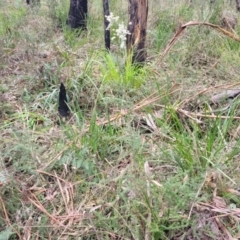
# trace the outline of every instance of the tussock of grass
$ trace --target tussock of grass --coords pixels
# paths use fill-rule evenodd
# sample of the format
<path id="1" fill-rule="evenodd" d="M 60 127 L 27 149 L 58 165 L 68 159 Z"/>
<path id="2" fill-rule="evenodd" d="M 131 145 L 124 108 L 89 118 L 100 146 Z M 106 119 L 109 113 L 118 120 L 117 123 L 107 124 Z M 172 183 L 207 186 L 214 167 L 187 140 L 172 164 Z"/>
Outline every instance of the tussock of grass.
<path id="1" fill-rule="evenodd" d="M 113 41 L 112 52 L 104 51 L 102 3 L 95 0 L 89 4 L 88 32 L 71 31 L 66 25 L 69 1 L 42 1 L 40 6 L 29 7 L 17 1 L 13 6 L 7 1 L 0 2 L 0 101 L 0 190 L 0 239 L 200 239 L 225 239 L 238 236 L 239 222 L 239 126 L 239 98 L 235 97 L 213 104 L 210 100 L 212 96 L 225 90 L 239 88 L 239 42 L 205 26 L 188 27 L 169 45 L 170 41 L 181 24 L 191 21 L 219 24 L 223 9 L 235 9 L 223 1 L 213 3 L 187 4 L 182 0 L 169 5 L 169 1 L 161 1 L 159 10 L 151 1 L 149 8 L 148 39 L 148 61 L 144 67 L 138 68 L 129 63 L 125 52 L 119 46 L 118 41 Z M 64 83 L 67 90 L 68 105 L 72 116 L 63 120 L 57 113 L 60 81 Z M 127 5 L 121 1 L 111 1 L 110 9 L 118 9 L 121 21 L 127 22 Z M 237 25 L 235 40 L 239 30 Z"/>

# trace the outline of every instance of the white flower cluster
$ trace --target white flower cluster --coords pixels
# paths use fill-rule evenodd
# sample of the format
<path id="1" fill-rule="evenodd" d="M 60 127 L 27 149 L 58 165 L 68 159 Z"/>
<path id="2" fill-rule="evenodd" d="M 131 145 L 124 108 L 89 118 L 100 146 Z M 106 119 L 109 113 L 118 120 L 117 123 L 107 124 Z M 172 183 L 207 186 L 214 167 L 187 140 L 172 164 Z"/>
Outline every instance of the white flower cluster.
<path id="1" fill-rule="evenodd" d="M 118 29 L 116 29 L 116 33 L 120 40 L 121 41 L 120 48 L 124 48 L 125 45 L 124 44 L 126 40 L 126 36 L 127 34 L 130 35 L 131 33 L 126 29 L 125 28 L 123 23 L 120 23 L 118 27 Z"/>
<path id="2" fill-rule="evenodd" d="M 118 26 L 114 31 L 113 29 L 114 35 L 112 38 L 113 41 L 116 37 L 117 36 L 120 40 L 120 48 L 124 48 L 125 46 L 126 37 L 127 33 L 128 35 L 132 34 L 126 29 L 125 28 L 123 22 L 119 23 L 118 24 L 119 16 L 114 17 L 113 13 L 111 11 L 110 15 L 106 16 L 105 16 L 109 24 L 107 28 L 108 31 L 114 24 L 114 23 L 119 25 Z"/>
<path id="3" fill-rule="evenodd" d="M 109 23 L 108 27 L 107 28 L 108 31 L 113 24 L 118 22 L 119 18 L 119 16 L 114 17 L 113 13 L 111 11 L 110 14 L 111 15 L 105 16 L 107 20 Z"/>

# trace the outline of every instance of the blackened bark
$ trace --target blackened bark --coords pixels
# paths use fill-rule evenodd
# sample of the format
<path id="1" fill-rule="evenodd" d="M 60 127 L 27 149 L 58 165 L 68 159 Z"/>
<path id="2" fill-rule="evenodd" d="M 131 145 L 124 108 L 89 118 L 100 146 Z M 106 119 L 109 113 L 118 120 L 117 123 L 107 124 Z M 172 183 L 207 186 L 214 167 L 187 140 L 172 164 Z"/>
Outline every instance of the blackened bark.
<path id="1" fill-rule="evenodd" d="M 236 7 L 237 11 L 239 11 L 240 13 L 240 0 L 236 0 Z"/>
<path id="2" fill-rule="evenodd" d="M 105 48 L 108 50 L 110 50 L 110 29 L 108 29 L 109 23 L 109 22 L 106 17 L 110 15 L 109 8 L 109 4 L 108 0 L 103 0 L 103 4 L 104 18 L 104 32 L 105 44 Z"/>
<path id="3" fill-rule="evenodd" d="M 69 108 L 67 104 L 67 100 L 66 91 L 65 87 L 63 83 L 62 82 L 60 86 L 59 97 L 59 102 L 58 111 L 60 115 L 64 117 L 68 116 L 70 112 Z"/>
<path id="4" fill-rule="evenodd" d="M 74 29 L 78 28 L 85 29 L 87 28 L 86 20 L 88 11 L 88 1 L 86 0 L 71 0 L 70 2 L 70 6 L 68 18 L 67 23 L 70 27 Z"/>
<path id="5" fill-rule="evenodd" d="M 33 4 L 34 5 L 39 5 L 40 4 L 40 0 L 26 0 L 27 5 Z"/>
<path id="6" fill-rule="evenodd" d="M 127 40 L 126 42 L 128 55 L 133 53 L 132 63 L 143 63 L 146 61 L 147 53 L 145 46 L 146 40 L 147 17 L 148 15 L 148 0 L 129 0 L 129 12 L 130 18 L 129 16 L 128 30 L 131 34 L 127 34 Z"/>

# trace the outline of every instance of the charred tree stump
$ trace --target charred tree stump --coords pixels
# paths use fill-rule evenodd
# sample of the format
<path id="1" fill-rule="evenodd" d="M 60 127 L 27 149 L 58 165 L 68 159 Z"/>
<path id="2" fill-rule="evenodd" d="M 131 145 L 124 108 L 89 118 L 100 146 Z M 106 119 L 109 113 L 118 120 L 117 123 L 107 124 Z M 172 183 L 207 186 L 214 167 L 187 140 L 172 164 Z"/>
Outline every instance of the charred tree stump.
<path id="1" fill-rule="evenodd" d="M 236 0 L 236 8 L 239 13 L 240 11 L 240 0 Z"/>
<path id="2" fill-rule="evenodd" d="M 147 53 L 145 45 L 146 41 L 147 15 L 148 17 L 148 0 L 129 0 L 129 17 L 128 30 L 129 34 L 127 34 L 127 41 L 126 39 L 127 51 L 128 55 L 133 54 L 132 57 L 132 62 L 134 63 L 141 64 L 145 62 L 146 61 Z"/>
<path id="3" fill-rule="evenodd" d="M 81 28 L 81 29 L 85 30 L 87 27 L 86 21 L 88 10 L 88 4 L 87 0 L 71 0 L 70 3 L 69 16 L 68 14 L 67 25 L 68 25 L 73 29 Z"/>
<path id="4" fill-rule="evenodd" d="M 40 5 L 40 0 L 26 0 L 27 5 L 32 5 L 30 4 L 35 5 Z"/>
<path id="5" fill-rule="evenodd" d="M 103 0 L 103 4 L 104 18 L 104 34 L 105 44 L 105 48 L 108 50 L 110 50 L 110 29 L 108 28 L 109 24 L 109 21 L 108 21 L 106 16 L 109 16 L 110 15 L 109 8 L 109 4 L 108 0 Z"/>

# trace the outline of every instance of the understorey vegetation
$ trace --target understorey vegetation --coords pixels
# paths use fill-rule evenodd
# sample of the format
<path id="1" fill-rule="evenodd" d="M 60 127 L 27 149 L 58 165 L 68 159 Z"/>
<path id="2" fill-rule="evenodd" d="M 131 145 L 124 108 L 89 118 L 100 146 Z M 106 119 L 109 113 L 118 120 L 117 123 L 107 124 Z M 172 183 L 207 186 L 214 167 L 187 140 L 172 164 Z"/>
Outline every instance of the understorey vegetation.
<path id="1" fill-rule="evenodd" d="M 87 28 L 72 30 L 67 22 L 69 11 L 69 0 L 40 1 L 36 4 L 27 5 L 25 1 L 17 0 L 13 1 L 1 0 L 0 5 L 0 217 L 0 239 L 110 239 L 158 240 L 203 239 L 238 239 L 240 230 L 240 151 L 239 64 L 240 60 L 239 17 L 235 1 L 202 1 L 166 1 L 149 1 L 146 47 L 147 61 L 140 66 L 134 65 L 127 51 L 125 42 L 128 35 L 128 1 L 109 1 L 110 15 L 104 20 L 115 19 L 109 27 L 111 34 L 111 49 L 106 51 L 104 36 L 103 2 L 98 0 L 88 0 Z M 63 109 L 59 105 L 60 85 L 63 93 Z"/>

